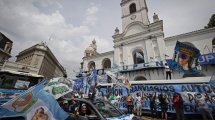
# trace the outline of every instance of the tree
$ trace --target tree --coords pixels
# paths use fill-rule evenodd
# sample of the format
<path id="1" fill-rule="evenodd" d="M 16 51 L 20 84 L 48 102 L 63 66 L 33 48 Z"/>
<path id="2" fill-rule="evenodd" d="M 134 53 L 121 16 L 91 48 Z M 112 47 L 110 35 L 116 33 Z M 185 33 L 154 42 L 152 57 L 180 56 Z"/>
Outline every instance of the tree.
<path id="1" fill-rule="evenodd" d="M 204 27 L 206 28 L 210 28 L 215 27 L 215 14 L 213 14 L 210 19 L 209 24 L 208 22 L 207 26 Z"/>

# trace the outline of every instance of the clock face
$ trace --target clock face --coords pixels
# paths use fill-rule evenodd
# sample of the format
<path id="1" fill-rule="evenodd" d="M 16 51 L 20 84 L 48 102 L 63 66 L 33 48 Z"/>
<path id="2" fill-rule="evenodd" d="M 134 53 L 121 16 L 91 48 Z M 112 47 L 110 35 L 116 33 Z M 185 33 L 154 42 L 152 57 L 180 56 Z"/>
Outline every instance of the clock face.
<path id="1" fill-rule="evenodd" d="M 132 20 L 136 19 L 136 15 L 132 15 L 131 17 L 131 21 Z"/>

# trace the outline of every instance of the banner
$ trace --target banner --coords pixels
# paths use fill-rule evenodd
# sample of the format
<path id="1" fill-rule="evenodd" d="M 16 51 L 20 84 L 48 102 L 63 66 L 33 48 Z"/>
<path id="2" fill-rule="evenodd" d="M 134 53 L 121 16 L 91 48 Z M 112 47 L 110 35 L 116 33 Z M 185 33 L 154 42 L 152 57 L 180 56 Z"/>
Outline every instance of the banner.
<path id="1" fill-rule="evenodd" d="M 49 81 L 45 87 L 44 90 L 48 92 L 52 95 L 53 95 L 55 99 L 57 99 L 61 97 L 62 96 L 67 95 L 65 94 L 69 93 L 73 91 L 73 85 L 74 85 L 72 80 L 66 78 L 60 77 L 58 78 L 54 78 Z"/>
<path id="2" fill-rule="evenodd" d="M 11 89 L 0 89 L 0 105 L 18 96 L 24 92 L 27 90 L 23 90 Z"/>
<path id="3" fill-rule="evenodd" d="M 198 59 L 198 63 L 201 65 L 208 65 L 215 64 L 215 53 L 207 53 L 209 54 L 204 54 L 200 55 Z M 170 66 L 172 64 L 173 60 L 171 59 L 166 59 L 166 61 Z"/>
<path id="4" fill-rule="evenodd" d="M 149 96 L 155 92 L 157 93 L 156 100 L 157 110 L 160 111 L 158 96 L 161 94 L 165 95 L 167 97 L 168 107 L 168 112 L 174 113 L 175 111 L 173 105 L 173 96 L 175 92 L 176 92 L 180 93 L 184 101 L 184 110 L 185 114 L 196 114 L 198 113 L 196 105 L 196 97 L 197 93 L 200 93 L 202 98 L 209 97 L 209 101 L 205 101 L 209 106 L 212 110 L 215 110 L 215 85 L 207 84 L 172 84 L 164 85 L 166 84 L 152 85 L 137 84 L 131 86 L 131 90 L 125 87 L 114 86 L 111 91 L 116 96 L 121 96 L 121 99 L 119 103 L 116 103 L 119 108 L 123 110 L 127 110 L 127 105 L 125 99 L 129 92 L 133 97 L 134 99 L 133 103 L 135 101 L 136 93 L 140 93 L 141 97 L 142 97 L 144 102 L 143 107 L 144 110 L 150 110 L 150 103 Z M 99 90 L 105 94 L 109 94 L 110 90 L 109 86 L 104 87 L 104 86 Z"/>
<path id="5" fill-rule="evenodd" d="M 198 59 L 198 61 L 200 65 L 204 65 L 215 64 L 215 53 L 208 53 L 210 54 L 205 54 L 201 55 Z"/>
<path id="6" fill-rule="evenodd" d="M 174 69 L 179 72 L 184 72 L 186 74 L 192 74 L 200 72 L 197 69 L 198 63 L 198 59 L 200 55 L 200 51 L 196 48 L 180 42 L 178 40 L 175 47 L 174 57 L 173 55 L 173 61 L 169 65 L 171 69 Z"/>
<path id="7" fill-rule="evenodd" d="M 23 94 L 9 101 L 1 106 L 0 107 L 0 118 L 7 117 L 18 116 L 22 116 L 26 118 L 28 120 L 36 119 L 51 120 L 56 120 L 65 119 L 68 117 L 68 113 L 67 113 L 61 109 L 61 108 L 56 101 L 53 96 L 41 89 L 45 88 L 44 87 L 44 82 L 42 82 L 37 85 L 33 87 L 28 90 Z"/>

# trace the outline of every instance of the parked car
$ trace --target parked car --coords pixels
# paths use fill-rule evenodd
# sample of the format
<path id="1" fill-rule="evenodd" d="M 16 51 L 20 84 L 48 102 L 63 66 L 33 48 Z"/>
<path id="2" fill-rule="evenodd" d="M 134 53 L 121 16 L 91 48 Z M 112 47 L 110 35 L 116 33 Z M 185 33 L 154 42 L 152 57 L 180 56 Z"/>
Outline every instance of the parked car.
<path id="1" fill-rule="evenodd" d="M 79 111 L 80 114 L 78 115 L 72 114 L 74 113 L 68 113 L 71 115 L 65 120 L 105 120 L 113 118 L 117 118 L 121 117 L 126 116 L 126 114 L 115 106 L 110 103 L 110 102 L 102 100 L 98 100 L 94 101 L 93 102 L 87 99 L 80 99 L 76 98 L 74 99 L 77 104 Z M 15 117 L 0 118 L 0 120 L 25 120 L 25 117 L 19 116 L 13 116 Z M 83 105 L 87 106 L 86 107 L 86 113 L 84 116 L 81 110 Z M 134 120 L 139 120 L 141 119 L 136 116 L 135 116 L 131 119 Z"/>
<path id="2" fill-rule="evenodd" d="M 72 113 L 70 113 L 70 117 L 66 120 L 73 120 L 75 117 L 75 119 L 86 120 L 105 120 L 113 118 L 118 118 L 124 116 L 126 116 L 124 112 L 119 109 L 115 106 L 110 103 L 110 102 L 102 100 L 98 100 L 94 101 L 93 102 L 87 99 L 81 99 L 75 98 L 75 101 L 78 105 L 79 113 L 80 113 L 79 115 L 75 115 Z M 87 110 L 86 114 L 82 114 L 82 106 L 85 105 L 86 105 L 86 110 Z M 135 116 L 131 119 L 134 120 L 140 120 L 140 118 L 136 116 Z"/>

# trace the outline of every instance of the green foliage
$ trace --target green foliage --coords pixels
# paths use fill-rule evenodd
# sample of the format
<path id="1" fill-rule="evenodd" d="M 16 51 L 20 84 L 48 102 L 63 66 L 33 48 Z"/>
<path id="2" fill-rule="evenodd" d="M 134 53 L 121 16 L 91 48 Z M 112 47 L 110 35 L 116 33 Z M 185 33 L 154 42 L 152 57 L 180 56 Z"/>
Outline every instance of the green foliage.
<path id="1" fill-rule="evenodd" d="M 211 17 L 209 22 L 205 28 L 210 28 L 215 27 L 215 15 L 214 13 Z"/>

